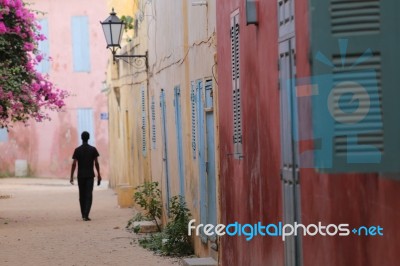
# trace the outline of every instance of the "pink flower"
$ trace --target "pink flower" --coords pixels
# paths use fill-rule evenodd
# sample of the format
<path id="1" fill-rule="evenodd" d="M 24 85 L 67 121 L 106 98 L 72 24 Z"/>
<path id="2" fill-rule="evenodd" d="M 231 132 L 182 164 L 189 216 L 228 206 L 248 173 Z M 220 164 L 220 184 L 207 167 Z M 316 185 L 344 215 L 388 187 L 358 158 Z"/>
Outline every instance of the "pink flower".
<path id="1" fill-rule="evenodd" d="M 31 118 L 41 121 L 51 118 L 44 110 L 58 110 L 65 105 L 64 99 L 69 96 L 68 92 L 57 87 L 49 80 L 49 75 L 43 75 L 35 70 L 35 66 L 45 58 L 43 54 L 38 53 L 36 49 L 38 42 L 46 39 L 45 35 L 38 33 L 41 27 L 36 21 L 35 14 L 23 5 L 23 0 L 0 0 L 0 34 L 15 34 L 15 37 L 20 39 L 15 48 L 19 50 L 22 54 L 18 59 L 14 60 L 17 64 L 24 62 L 24 69 L 18 71 L 28 73 L 21 81 L 19 89 L 10 91 L 5 81 L 13 72 L 6 71 L 4 76 L 0 76 L 0 99 L 4 105 L 0 107 L 0 126 L 9 126 L 14 120 L 20 120 L 25 123 Z M 9 63 L 6 61 L 0 63 L 0 68 L 6 69 Z M 7 20 L 7 25 L 3 21 Z"/>
<path id="2" fill-rule="evenodd" d="M 37 62 L 41 62 L 43 58 L 43 55 L 39 54 L 36 56 L 36 58 Z"/>
<path id="3" fill-rule="evenodd" d="M 1 20 L 0 23 L 0 34 L 3 34 L 7 32 L 7 29 L 5 25 Z"/>
<path id="4" fill-rule="evenodd" d="M 17 9 L 15 13 L 16 15 L 16 17 L 21 18 L 23 17 L 23 13 L 21 9 Z"/>
<path id="5" fill-rule="evenodd" d="M 20 33 L 21 31 L 20 25 L 19 27 L 18 25 L 14 27 L 14 30 L 16 33 Z"/>
<path id="6" fill-rule="evenodd" d="M 34 47 L 35 46 L 31 43 L 25 43 L 24 45 L 24 49 L 27 51 L 33 51 Z"/>

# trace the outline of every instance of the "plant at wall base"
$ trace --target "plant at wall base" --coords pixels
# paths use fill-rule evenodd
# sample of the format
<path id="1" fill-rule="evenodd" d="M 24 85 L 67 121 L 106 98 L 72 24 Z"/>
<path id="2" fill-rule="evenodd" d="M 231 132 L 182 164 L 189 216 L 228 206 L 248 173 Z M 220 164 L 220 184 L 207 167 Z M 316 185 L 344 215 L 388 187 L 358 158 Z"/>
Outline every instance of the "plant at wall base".
<path id="1" fill-rule="evenodd" d="M 150 236 L 142 238 L 138 240 L 140 246 L 144 248 L 155 252 L 159 254 L 163 254 L 162 247 L 163 249 L 163 239 L 165 239 L 165 235 L 163 232 L 160 232 L 152 234 Z"/>
<path id="2" fill-rule="evenodd" d="M 161 231 L 161 228 L 157 220 L 161 218 L 162 210 L 161 191 L 158 187 L 158 182 L 146 182 L 142 185 L 136 187 L 136 191 L 134 194 L 134 200 L 145 212 L 144 216 L 150 220 L 154 221 L 159 231 Z M 129 221 L 128 224 L 129 226 Z"/>
<path id="3" fill-rule="evenodd" d="M 44 40 L 45 36 L 39 33 L 40 27 L 35 18 L 35 14 L 25 6 L 22 0 L 0 0 L 0 127 L 9 127 L 15 122 L 19 121 L 25 123 L 32 118 L 39 122 L 50 118 L 46 110 L 59 110 L 65 105 L 64 100 L 68 95 L 67 92 L 56 87 L 48 80 L 48 76 L 45 76 L 36 71 L 36 66 L 45 58 L 37 48 L 39 42 Z"/>
<path id="4" fill-rule="evenodd" d="M 190 238 L 187 234 L 188 230 L 188 223 L 191 217 L 190 211 L 186 206 L 186 202 L 182 196 L 175 196 L 170 199 L 170 220 L 169 222 L 163 231 L 141 238 L 138 242 L 142 247 L 163 255 L 174 256 L 184 256 L 193 254 L 193 249 Z"/>
<path id="5" fill-rule="evenodd" d="M 138 212 L 134 217 L 129 220 L 126 226 L 126 229 L 133 231 L 135 233 L 139 233 L 140 229 L 140 227 L 141 226 L 133 224 L 136 222 L 145 221 L 149 219 L 140 212 Z"/>
<path id="6" fill-rule="evenodd" d="M 168 255 L 181 256 L 193 254 L 193 250 L 190 237 L 187 232 L 188 232 L 188 224 L 191 217 L 190 211 L 187 207 L 185 200 L 182 196 L 175 196 L 170 199 L 170 217 L 171 221 L 167 225 L 164 231 L 167 240 L 163 246 L 163 251 Z"/>

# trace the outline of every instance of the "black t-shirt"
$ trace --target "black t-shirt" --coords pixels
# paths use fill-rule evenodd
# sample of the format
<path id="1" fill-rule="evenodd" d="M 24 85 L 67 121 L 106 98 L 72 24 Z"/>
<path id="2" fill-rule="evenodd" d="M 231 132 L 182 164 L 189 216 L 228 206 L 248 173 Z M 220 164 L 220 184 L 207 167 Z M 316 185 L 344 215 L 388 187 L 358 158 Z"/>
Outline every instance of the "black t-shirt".
<path id="1" fill-rule="evenodd" d="M 94 161 L 99 155 L 99 154 L 96 148 L 86 143 L 83 144 L 75 149 L 72 159 L 76 159 L 78 162 L 78 178 L 93 178 L 95 177 L 94 168 Z"/>

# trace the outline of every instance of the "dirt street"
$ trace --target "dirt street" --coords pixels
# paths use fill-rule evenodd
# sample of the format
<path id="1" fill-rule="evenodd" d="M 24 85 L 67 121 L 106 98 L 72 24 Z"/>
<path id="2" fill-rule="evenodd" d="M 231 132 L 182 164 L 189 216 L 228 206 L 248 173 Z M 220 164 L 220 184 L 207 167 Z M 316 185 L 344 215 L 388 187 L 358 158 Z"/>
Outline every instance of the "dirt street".
<path id="1" fill-rule="evenodd" d="M 77 181 L 74 186 L 69 185 L 69 180 L 55 180 L 24 178 L 8 178 L 0 180 L 0 265 L 52 265 L 86 266 L 93 265 L 118 265 L 159 266 L 180 265 L 179 260 L 157 256 L 141 247 L 133 241 L 134 235 L 125 230 L 126 222 L 132 217 L 133 209 L 118 209 L 116 195 L 112 190 L 107 188 L 108 183 L 104 181 L 100 187 L 95 187 L 92 210 L 90 216 L 92 221 L 82 221 L 79 206 Z"/>

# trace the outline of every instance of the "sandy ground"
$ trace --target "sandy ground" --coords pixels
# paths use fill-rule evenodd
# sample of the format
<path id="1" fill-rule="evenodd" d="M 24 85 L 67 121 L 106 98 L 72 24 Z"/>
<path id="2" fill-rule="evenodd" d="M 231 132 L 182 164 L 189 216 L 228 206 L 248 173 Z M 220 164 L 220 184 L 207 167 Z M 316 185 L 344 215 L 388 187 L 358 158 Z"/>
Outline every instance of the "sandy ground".
<path id="1" fill-rule="evenodd" d="M 104 181 L 100 187 L 95 187 L 93 204 L 90 216 L 92 220 L 88 222 L 82 221 L 79 208 L 77 185 L 71 186 L 68 180 L 54 180 L 23 178 L 0 179 L 0 265 L 77 265 L 122 265 L 159 266 L 180 265 L 179 260 L 157 256 L 141 247 L 132 239 L 137 237 L 126 231 L 125 226 L 127 222 L 132 216 L 134 211 L 130 209 L 118 209 L 116 195 L 112 190 L 107 188 L 108 183 Z"/>

